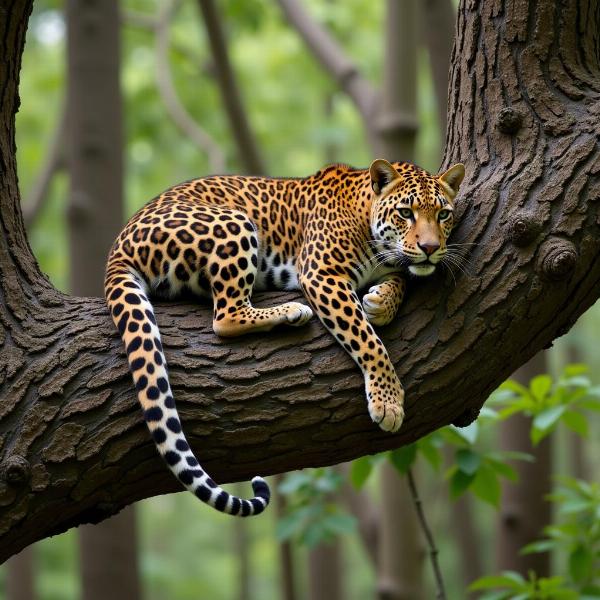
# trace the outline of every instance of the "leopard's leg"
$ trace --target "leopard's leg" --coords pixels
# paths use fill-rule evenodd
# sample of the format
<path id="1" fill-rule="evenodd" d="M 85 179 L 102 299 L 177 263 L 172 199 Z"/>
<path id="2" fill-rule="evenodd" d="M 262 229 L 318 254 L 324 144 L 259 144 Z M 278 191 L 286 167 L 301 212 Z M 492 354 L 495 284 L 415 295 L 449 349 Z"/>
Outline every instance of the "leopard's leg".
<path id="1" fill-rule="evenodd" d="M 300 283 L 307 298 L 323 323 L 355 361 L 363 372 L 369 413 L 373 421 L 386 431 L 396 431 L 400 428 L 404 415 L 403 405 L 404 391 L 385 347 L 369 322 L 365 311 L 355 290 L 354 282 L 343 276 L 317 272 L 305 268 L 300 271 Z"/>
<path id="2" fill-rule="evenodd" d="M 405 280 L 399 274 L 392 274 L 387 276 L 377 284 L 369 288 L 368 293 L 363 296 L 362 303 L 365 312 L 370 322 L 374 325 L 380 326 L 387 325 L 394 317 L 402 301 L 406 286 Z"/>
<path id="3" fill-rule="evenodd" d="M 256 308 L 251 305 L 250 298 L 256 277 L 258 260 L 258 239 L 256 231 L 250 219 L 244 215 L 245 220 L 236 236 L 232 235 L 216 244 L 209 258 L 206 270 L 212 293 L 214 309 L 213 316 L 213 329 L 218 336 L 231 337 L 253 332 L 267 331 L 278 325 L 284 324 L 298 326 L 305 324 L 312 316 L 312 310 L 304 304 L 296 302 L 289 302 L 269 308 Z"/>

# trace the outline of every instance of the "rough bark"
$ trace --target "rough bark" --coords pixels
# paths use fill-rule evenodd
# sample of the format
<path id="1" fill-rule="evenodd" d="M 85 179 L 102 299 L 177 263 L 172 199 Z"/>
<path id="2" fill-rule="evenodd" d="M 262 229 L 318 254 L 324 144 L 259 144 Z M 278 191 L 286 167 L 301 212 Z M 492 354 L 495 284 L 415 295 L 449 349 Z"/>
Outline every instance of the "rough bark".
<path id="1" fill-rule="evenodd" d="M 520 415 L 516 415 L 500 426 L 500 445 L 503 450 L 526 452 L 533 456 L 534 462 L 514 461 L 513 466 L 519 477 L 516 483 L 505 481 L 502 487 L 502 500 L 497 522 L 496 540 L 496 567 L 498 571 L 515 570 L 527 578 L 529 571 L 533 571 L 540 577 L 548 577 L 550 573 L 550 553 L 520 554 L 520 550 L 526 545 L 543 538 L 543 528 L 552 522 L 552 506 L 546 497 L 552 491 L 552 437 L 546 437 L 538 446 L 532 447 L 529 434 L 531 427 L 531 418 Z M 526 386 L 531 379 L 547 370 L 545 354 L 541 351 L 530 361 L 514 373 L 513 378 Z"/>
<path id="2" fill-rule="evenodd" d="M 471 277 L 441 274 L 412 286 L 397 319 L 381 333 L 407 389 L 407 419 L 398 435 L 385 434 L 372 425 L 366 413 L 361 377 L 348 357 L 315 320 L 306 328 L 232 340 L 218 340 L 210 330 L 210 308 L 182 303 L 156 307 L 175 392 L 189 437 L 208 470 L 221 482 L 349 460 L 360 455 L 398 447 L 450 422 L 467 423 L 477 412 L 490 391 L 530 357 L 568 329 L 600 294 L 600 240 L 597 235 L 600 161 L 598 149 L 600 8 L 590 0 L 547 0 L 527 3 L 477 2 L 470 0 L 461 3 L 450 77 L 450 117 L 444 166 L 461 159 L 468 167 L 459 204 L 462 220 L 453 241 L 470 243 Z M 14 115 L 18 105 L 17 82 L 30 2 L 1 4 L 0 35 L 5 50 L 0 79 L 0 302 L 0 506 L 0 561 L 36 540 L 85 521 L 100 521 L 135 500 L 180 489 L 162 464 L 141 420 L 119 340 L 101 298 L 72 297 L 59 293 L 39 271 L 24 232 L 16 181 Z M 270 304 L 299 294 L 266 294 L 262 299 Z"/>

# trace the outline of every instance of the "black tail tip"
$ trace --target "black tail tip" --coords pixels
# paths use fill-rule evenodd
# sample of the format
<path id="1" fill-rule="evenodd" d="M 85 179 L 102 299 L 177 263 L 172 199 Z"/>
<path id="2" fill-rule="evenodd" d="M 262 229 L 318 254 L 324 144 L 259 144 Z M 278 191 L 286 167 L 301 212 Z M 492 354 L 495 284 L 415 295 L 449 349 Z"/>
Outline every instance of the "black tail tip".
<path id="1" fill-rule="evenodd" d="M 262 498 L 267 504 L 269 503 L 271 494 L 270 489 L 266 481 L 261 477 L 256 476 L 252 480 L 252 485 L 253 491 L 255 496 Z"/>

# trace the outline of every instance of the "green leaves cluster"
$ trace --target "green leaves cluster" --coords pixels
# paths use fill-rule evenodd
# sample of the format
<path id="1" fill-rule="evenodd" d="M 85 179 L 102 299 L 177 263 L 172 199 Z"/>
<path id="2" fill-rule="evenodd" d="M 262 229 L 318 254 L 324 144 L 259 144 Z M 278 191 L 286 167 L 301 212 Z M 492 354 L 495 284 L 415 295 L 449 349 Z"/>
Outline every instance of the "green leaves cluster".
<path id="1" fill-rule="evenodd" d="M 600 411 L 600 386 L 594 386 L 586 375 L 587 366 L 579 364 L 566 366 L 562 375 L 554 383 L 550 376 L 545 374 L 533 378 L 527 388 L 515 381 L 510 380 L 502 384 L 490 399 L 490 405 L 499 407 L 498 418 L 503 420 L 517 413 L 532 417 L 531 440 L 535 446 L 556 428 L 560 422 L 584 438 L 588 436 L 588 423 L 585 412 L 589 410 Z"/>
<path id="2" fill-rule="evenodd" d="M 315 546 L 321 543 L 332 541 L 337 535 L 355 532 L 356 524 L 355 519 L 340 508 L 333 498 L 334 494 L 339 491 L 344 481 L 343 475 L 330 468 L 320 468 L 289 473 L 279 487 L 279 491 L 288 499 L 288 512 L 277 524 L 277 535 L 280 540 L 295 539 L 302 544 L 311 547 Z"/>
<path id="3" fill-rule="evenodd" d="M 600 484 L 567 478 L 563 478 L 556 492 L 548 497 L 556 506 L 558 517 L 557 523 L 544 528 L 547 538 L 530 544 L 523 549 L 522 553 L 561 551 L 567 555 L 567 577 L 538 578 L 532 573 L 527 581 L 515 572 L 506 572 L 499 576 L 482 577 L 472 584 L 471 590 L 491 590 L 482 596 L 480 600 L 501 600 L 505 599 L 520 600 L 571 599 L 590 600 L 600 598 Z"/>

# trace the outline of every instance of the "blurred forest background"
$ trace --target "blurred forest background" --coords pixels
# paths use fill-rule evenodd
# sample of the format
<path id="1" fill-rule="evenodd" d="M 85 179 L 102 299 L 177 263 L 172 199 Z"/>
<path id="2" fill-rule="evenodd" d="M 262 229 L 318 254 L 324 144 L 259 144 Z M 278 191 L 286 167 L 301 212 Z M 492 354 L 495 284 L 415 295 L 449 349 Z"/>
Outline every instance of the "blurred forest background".
<path id="1" fill-rule="evenodd" d="M 146 500 L 98 527 L 87 526 L 40 542 L 0 568 L 0 596 L 12 600 L 57 600 L 106 598 L 108 589 L 113 600 L 210 599 L 426 599 L 436 597 L 434 580 L 404 475 L 411 468 L 439 551 L 439 559 L 449 598 L 467 598 L 467 585 L 485 575 L 479 586 L 492 598 L 600 598 L 600 496 L 599 481 L 600 424 L 598 419 L 600 306 L 596 305 L 552 348 L 535 358 L 496 394 L 477 422 L 464 430 L 449 428 L 390 455 L 360 459 L 351 465 L 295 473 L 271 480 L 280 491 L 274 507 L 261 517 L 243 522 L 202 507 L 191 494 L 182 493 Z M 316 58 L 284 9 L 300 3 L 251 0 L 180 1 L 124 0 L 118 3 L 123 124 L 123 208 L 110 208 L 110 199 L 97 207 L 100 212 L 114 210 L 119 224 L 158 192 L 177 182 L 215 172 L 263 172 L 273 175 L 304 176 L 333 161 L 365 167 L 375 157 L 373 148 L 391 148 L 367 141 L 386 124 L 365 123 L 359 107 Z M 100 295 L 102 274 L 89 267 L 88 280 L 97 283 L 98 291 L 90 291 L 74 277 L 71 263 L 84 252 L 73 247 L 80 209 L 69 188 L 73 175 L 65 111 L 68 70 L 66 11 L 77 12 L 85 3 L 36 0 L 30 22 L 20 81 L 21 108 L 16 120 L 19 178 L 30 242 L 43 271 L 64 292 Z M 391 0 L 387 3 L 364 0 L 312 0 L 301 3 L 314 25 L 323 27 L 366 81 L 385 96 L 399 89 L 401 121 L 397 129 L 404 155 L 384 156 L 390 160 L 409 159 L 437 173 L 444 140 L 442 93 L 436 94 L 436 72 L 447 72 L 449 49 L 431 50 L 432 19 L 441 12 L 452 18 L 435 21 L 434 36 L 443 42 L 453 37 L 453 2 L 437 0 Z M 234 136 L 221 91 L 222 59 L 215 52 L 215 15 L 222 32 L 248 130 L 247 143 Z M 408 45 L 399 49 L 386 44 L 386 27 L 400 30 Z M 533 549 L 547 552 L 519 555 L 519 547 L 545 539 Z M 537 585 L 528 580 L 531 569 L 542 579 Z M 232 485 L 238 494 L 247 495 L 249 488 Z M 536 596 L 535 586 L 554 590 Z M 562 485 L 551 503 L 545 496 Z M 93 237 L 94 222 L 84 235 Z"/>

